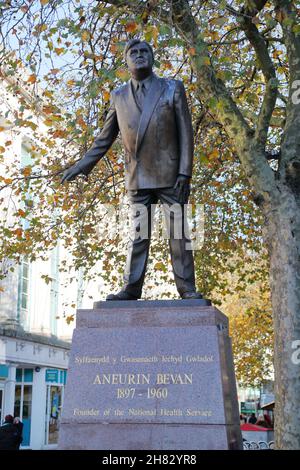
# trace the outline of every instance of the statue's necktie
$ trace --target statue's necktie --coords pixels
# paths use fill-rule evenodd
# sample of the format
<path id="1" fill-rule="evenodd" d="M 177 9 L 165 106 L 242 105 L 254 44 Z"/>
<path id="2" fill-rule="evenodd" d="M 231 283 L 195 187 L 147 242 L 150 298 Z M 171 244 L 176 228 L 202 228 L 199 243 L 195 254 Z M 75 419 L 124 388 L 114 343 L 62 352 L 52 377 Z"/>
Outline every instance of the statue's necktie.
<path id="1" fill-rule="evenodd" d="M 143 107 L 146 94 L 146 89 L 144 84 L 138 84 L 136 92 L 138 103 L 139 104 L 142 109 Z"/>

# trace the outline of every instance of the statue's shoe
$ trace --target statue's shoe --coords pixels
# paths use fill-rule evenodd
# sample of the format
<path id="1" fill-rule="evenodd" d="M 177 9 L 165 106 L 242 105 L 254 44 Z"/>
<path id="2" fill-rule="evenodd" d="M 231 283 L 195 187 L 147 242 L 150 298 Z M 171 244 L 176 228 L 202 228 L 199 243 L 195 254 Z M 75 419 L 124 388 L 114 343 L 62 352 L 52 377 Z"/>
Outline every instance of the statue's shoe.
<path id="1" fill-rule="evenodd" d="M 190 291 L 183 293 L 181 296 L 181 298 L 185 300 L 196 299 L 202 299 L 203 297 L 201 293 L 194 291 Z"/>
<path id="2" fill-rule="evenodd" d="M 106 301 L 116 301 L 133 300 L 137 300 L 138 298 L 138 297 L 133 295 L 128 292 L 124 291 L 120 291 L 119 293 L 115 294 L 110 294 L 106 297 Z"/>

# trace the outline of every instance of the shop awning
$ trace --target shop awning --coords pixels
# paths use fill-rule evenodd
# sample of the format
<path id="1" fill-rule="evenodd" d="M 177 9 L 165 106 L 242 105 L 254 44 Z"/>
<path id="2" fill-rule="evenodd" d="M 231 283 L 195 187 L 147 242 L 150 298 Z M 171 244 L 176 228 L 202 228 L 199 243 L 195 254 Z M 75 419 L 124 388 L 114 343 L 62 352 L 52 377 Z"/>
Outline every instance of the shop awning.
<path id="1" fill-rule="evenodd" d="M 273 410 L 275 405 L 275 402 L 273 401 L 270 402 L 265 404 L 266 405 L 261 406 L 261 409 L 266 410 Z"/>
<path id="2" fill-rule="evenodd" d="M 239 426 L 241 427 L 241 431 L 256 431 L 254 432 L 269 431 L 273 429 L 263 427 L 261 426 L 255 425 L 250 423 L 246 423 Z"/>

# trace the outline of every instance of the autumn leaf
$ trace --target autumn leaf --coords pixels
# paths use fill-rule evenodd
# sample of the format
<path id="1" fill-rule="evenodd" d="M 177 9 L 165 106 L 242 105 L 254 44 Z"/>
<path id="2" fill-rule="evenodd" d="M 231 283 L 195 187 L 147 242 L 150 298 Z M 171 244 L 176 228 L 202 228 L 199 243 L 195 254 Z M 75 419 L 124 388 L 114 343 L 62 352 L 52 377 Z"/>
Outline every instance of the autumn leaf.
<path id="1" fill-rule="evenodd" d="M 18 228 L 14 230 L 13 233 L 15 233 L 18 239 L 19 237 L 19 240 L 22 236 L 23 232 L 22 228 Z"/>
<path id="2" fill-rule="evenodd" d="M 43 96 L 46 96 L 48 98 L 52 98 L 53 96 L 53 92 L 48 90 L 44 90 L 46 91 L 43 91 Z"/>
<path id="3" fill-rule="evenodd" d="M 196 49 L 193 47 L 192 47 L 188 49 L 188 52 L 191 53 L 189 54 L 193 56 L 196 55 Z"/>
<path id="4" fill-rule="evenodd" d="M 110 51 L 114 54 L 116 54 L 118 49 L 116 44 L 112 44 L 110 47 Z"/>
<path id="5" fill-rule="evenodd" d="M 43 279 L 47 285 L 54 280 L 53 279 L 53 278 L 46 274 L 45 275 L 41 275 L 41 279 Z"/>
<path id="6" fill-rule="evenodd" d="M 138 24 L 135 22 L 129 22 L 125 25 L 125 29 L 127 33 L 132 33 L 136 32 L 138 28 Z"/>
<path id="7" fill-rule="evenodd" d="M 66 323 L 69 324 L 74 321 L 75 318 L 74 313 L 73 315 L 67 316 L 66 319 Z"/>
<path id="8" fill-rule="evenodd" d="M 27 80 L 27 82 L 32 84 L 36 83 L 37 79 L 36 75 L 34 74 L 33 74 L 29 76 Z"/>
<path id="9" fill-rule="evenodd" d="M 26 216 L 26 213 L 21 209 L 18 210 L 18 215 L 23 218 L 27 217 Z"/>
<path id="10" fill-rule="evenodd" d="M 65 51 L 65 49 L 63 48 L 55 48 L 54 50 L 57 55 L 60 55 L 64 53 Z"/>
<path id="11" fill-rule="evenodd" d="M 165 271 L 166 269 L 166 268 L 165 264 L 161 262 L 157 262 L 154 266 L 154 269 L 160 271 Z"/>
<path id="12" fill-rule="evenodd" d="M 106 103 L 107 102 L 110 100 L 110 92 L 106 90 L 104 91 L 103 92 L 103 99 Z"/>
<path id="13" fill-rule="evenodd" d="M 211 159 L 215 159 L 219 157 L 219 151 L 216 149 L 213 150 L 213 151 L 208 154 L 208 158 Z"/>
<path id="14" fill-rule="evenodd" d="M 90 39 L 91 36 L 89 31 L 85 30 L 83 32 L 82 30 L 81 36 L 82 40 L 86 42 Z"/>
<path id="15" fill-rule="evenodd" d="M 3 176 L 3 182 L 8 185 L 9 183 L 10 185 L 13 181 L 13 179 L 11 178 L 4 178 Z"/>
<path id="16" fill-rule="evenodd" d="M 124 81 L 128 80 L 130 76 L 128 70 L 126 69 L 121 68 L 116 71 L 116 76 L 122 80 L 123 81 Z"/>
<path id="17" fill-rule="evenodd" d="M 26 166 L 26 167 L 22 169 L 22 174 L 25 176 L 30 176 L 32 171 L 32 167 L 30 166 Z"/>

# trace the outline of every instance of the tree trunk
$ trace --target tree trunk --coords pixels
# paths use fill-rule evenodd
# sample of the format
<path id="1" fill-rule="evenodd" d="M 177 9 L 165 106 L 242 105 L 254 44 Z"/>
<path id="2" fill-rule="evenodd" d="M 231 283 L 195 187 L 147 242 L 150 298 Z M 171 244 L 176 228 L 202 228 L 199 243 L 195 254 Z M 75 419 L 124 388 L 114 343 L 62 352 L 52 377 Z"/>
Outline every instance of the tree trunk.
<path id="1" fill-rule="evenodd" d="M 300 354 L 299 350 L 300 330 L 300 201 L 287 186 L 281 185 L 280 200 L 270 203 L 268 211 L 265 207 L 264 213 L 266 217 L 265 236 L 270 255 L 270 277 L 274 326 L 274 337 L 275 341 L 274 350 L 275 386 L 275 444 L 277 449 L 300 449 L 300 415 L 299 411 L 300 395 Z"/>

